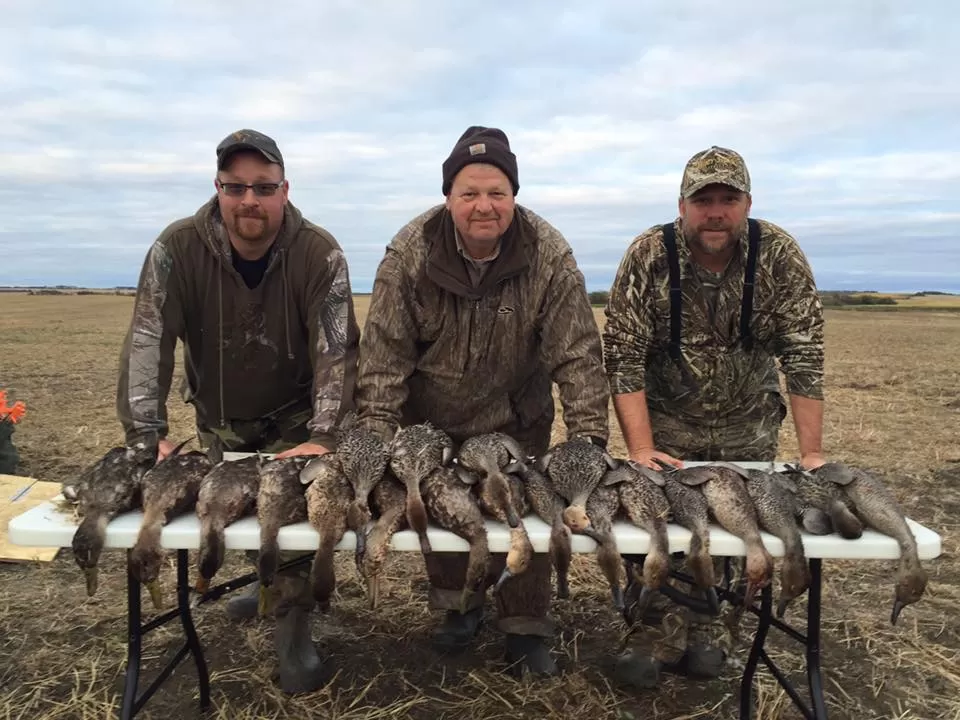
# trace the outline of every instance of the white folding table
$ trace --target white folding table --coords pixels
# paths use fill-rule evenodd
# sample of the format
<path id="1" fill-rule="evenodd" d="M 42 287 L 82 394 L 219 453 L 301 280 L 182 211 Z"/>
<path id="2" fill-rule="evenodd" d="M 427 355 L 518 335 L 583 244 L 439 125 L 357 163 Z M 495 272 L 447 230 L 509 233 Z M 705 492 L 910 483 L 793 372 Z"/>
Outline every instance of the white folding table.
<path id="1" fill-rule="evenodd" d="M 826 559 L 888 561 L 900 558 L 900 548 L 892 538 L 867 529 L 858 540 L 846 540 L 836 534 L 820 536 L 801 534 L 811 573 L 805 634 L 772 616 L 772 584 L 762 591 L 759 604 L 749 609 L 758 616 L 758 625 L 741 682 L 740 695 L 740 719 L 753 717 L 752 685 L 757 665 L 762 660 L 805 717 L 818 720 L 827 718 L 820 669 L 821 562 Z M 209 677 L 201 645 L 191 617 L 191 588 L 188 578 L 188 550 L 200 548 L 199 518 L 190 512 L 172 520 L 163 528 L 160 545 L 177 553 L 177 608 L 142 624 L 140 583 L 128 574 L 128 659 L 121 716 L 125 720 L 136 715 L 189 652 L 193 655 L 198 671 L 201 709 L 209 707 Z M 8 530 L 11 543 L 36 547 L 69 547 L 78 524 L 69 512 L 58 509 L 60 496 L 11 519 Z M 138 697 L 142 635 L 179 617 L 185 633 L 185 643 L 144 693 Z M 764 650 L 765 639 L 772 626 L 804 645 L 810 701 L 809 706 Z M 133 548 L 141 524 L 142 512 L 132 511 L 119 516 L 108 524 L 105 548 Z M 282 527 L 277 538 L 281 550 L 310 552 L 318 549 L 319 535 L 307 522 Z M 257 517 L 245 517 L 225 528 L 226 549 L 258 550 L 260 539 Z M 622 520 L 613 524 L 618 547 L 623 556 L 645 556 L 649 548 L 649 534 Z M 743 541 L 715 525 L 711 527 L 710 550 L 714 557 L 741 557 L 746 554 Z M 942 551 L 940 535 L 908 518 L 922 561 L 938 557 Z M 466 540 L 432 525 L 427 532 L 434 552 L 468 551 Z M 547 553 L 551 527 L 532 514 L 523 520 L 536 553 Z M 210 602 L 257 579 L 254 572 L 212 587 L 192 605 Z M 492 553 L 505 553 L 509 548 L 509 527 L 499 522 L 487 519 L 488 544 Z M 687 553 L 692 533 L 672 523 L 668 527 L 670 553 Z M 419 538 L 411 529 L 394 534 L 390 547 L 397 551 L 420 552 Z M 573 552 L 592 553 L 597 543 L 583 535 L 572 536 Z M 783 541 L 762 532 L 763 542 L 772 556 L 783 557 Z M 729 571 L 717 593 L 734 603 L 743 600 L 730 586 Z M 355 535 L 348 530 L 336 549 L 354 550 Z M 738 462 L 741 467 L 771 468 L 769 463 Z M 309 554 L 284 566 L 307 562 Z M 245 454 L 227 454 L 227 459 L 235 459 Z"/>

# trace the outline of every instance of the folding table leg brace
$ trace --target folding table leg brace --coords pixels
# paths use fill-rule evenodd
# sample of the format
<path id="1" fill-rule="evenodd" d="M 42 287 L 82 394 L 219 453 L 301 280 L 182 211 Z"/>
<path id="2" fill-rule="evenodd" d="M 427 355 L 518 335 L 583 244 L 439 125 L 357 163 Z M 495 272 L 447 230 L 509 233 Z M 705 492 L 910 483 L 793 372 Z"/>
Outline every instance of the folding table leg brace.
<path id="1" fill-rule="evenodd" d="M 758 663 L 762 661 L 799 710 L 806 720 L 828 720 L 823 690 L 820 663 L 820 639 L 822 564 L 821 559 L 809 559 L 811 582 L 808 590 L 807 631 L 805 635 L 784 622 L 773 617 L 772 606 L 772 586 L 768 585 L 761 593 L 760 605 L 746 608 L 758 616 L 758 625 L 741 681 L 739 704 L 739 720 L 752 720 L 754 706 L 753 683 Z M 770 627 L 776 628 L 805 646 L 805 660 L 811 706 L 806 703 L 792 683 L 768 655 L 764 647 Z M 716 587 L 717 595 L 735 605 L 743 604 L 743 594 L 731 586 L 731 561 L 726 557 L 722 584 Z M 703 600 L 693 598 L 667 585 L 660 589 L 675 602 L 686 605 L 698 613 L 707 614 L 711 612 Z M 693 578 L 683 572 L 671 572 L 671 576 L 691 586 L 695 584 Z M 640 564 L 645 560 L 645 555 L 623 555 L 625 560 Z"/>
<path id="2" fill-rule="evenodd" d="M 201 645 L 193 621 L 190 602 L 191 592 L 188 575 L 188 552 L 185 548 L 177 551 L 177 607 L 141 625 L 141 583 L 128 573 L 127 591 L 128 607 L 128 656 L 121 710 L 121 720 L 128 720 L 138 714 L 142 708 L 168 678 L 188 653 L 192 654 L 197 668 L 201 710 L 208 710 L 210 703 L 210 691 L 209 674 Z M 141 662 L 142 638 L 149 632 L 180 617 L 185 637 L 185 643 L 161 671 L 143 694 L 137 697 Z M 257 580 L 257 574 L 253 572 L 215 586 L 197 600 L 196 605 L 219 599 L 222 595 L 245 586 Z M 278 571 L 307 563 L 313 556 L 305 555 L 280 564 Z"/>

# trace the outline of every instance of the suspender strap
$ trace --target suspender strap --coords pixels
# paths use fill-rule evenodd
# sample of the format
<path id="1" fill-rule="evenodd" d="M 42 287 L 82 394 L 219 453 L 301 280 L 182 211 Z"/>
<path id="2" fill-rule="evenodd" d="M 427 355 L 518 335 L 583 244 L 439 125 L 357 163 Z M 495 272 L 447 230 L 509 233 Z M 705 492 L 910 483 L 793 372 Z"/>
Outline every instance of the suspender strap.
<path id="1" fill-rule="evenodd" d="M 670 319 L 670 339 L 668 350 L 670 356 L 677 366 L 687 386 L 694 392 L 699 392 L 699 386 L 683 360 L 681 346 L 682 295 L 680 277 L 679 255 L 677 249 L 675 229 L 673 223 L 662 225 L 663 239 L 667 253 L 669 276 Z"/>
<path id="2" fill-rule="evenodd" d="M 740 318 L 740 332 L 742 345 L 745 351 L 750 351 L 753 346 L 753 339 L 750 328 L 750 322 L 752 315 L 757 260 L 761 231 L 759 223 L 753 219 L 748 219 L 748 253 L 746 266 L 744 274 L 744 282 Z"/>
<path id="3" fill-rule="evenodd" d="M 681 347 L 681 308 L 682 300 L 680 276 L 679 258 L 674 225 L 670 223 L 662 226 L 663 238 L 667 254 L 669 277 L 670 323 L 670 332 L 669 355 L 678 363 L 682 362 Z"/>

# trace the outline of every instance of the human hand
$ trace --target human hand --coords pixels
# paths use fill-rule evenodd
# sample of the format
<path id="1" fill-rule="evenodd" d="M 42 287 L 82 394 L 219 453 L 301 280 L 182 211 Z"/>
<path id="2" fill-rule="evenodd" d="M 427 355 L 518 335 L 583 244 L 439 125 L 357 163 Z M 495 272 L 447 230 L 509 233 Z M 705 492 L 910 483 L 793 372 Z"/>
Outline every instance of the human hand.
<path id="1" fill-rule="evenodd" d="M 282 459 L 295 456 L 304 455 L 310 455 L 321 456 L 330 452 L 330 450 L 324 446 L 316 443 L 306 442 L 275 455 L 273 459 Z"/>
<path id="2" fill-rule="evenodd" d="M 673 457 L 666 453 L 658 451 L 653 448 L 642 448 L 630 454 L 630 459 L 637 463 L 658 471 L 664 469 L 664 466 L 672 466 L 678 468 L 684 468 L 683 461 Z"/>
<path id="3" fill-rule="evenodd" d="M 175 444 L 166 438 L 158 440 L 157 453 L 157 462 L 161 461 L 170 455 L 175 448 Z"/>

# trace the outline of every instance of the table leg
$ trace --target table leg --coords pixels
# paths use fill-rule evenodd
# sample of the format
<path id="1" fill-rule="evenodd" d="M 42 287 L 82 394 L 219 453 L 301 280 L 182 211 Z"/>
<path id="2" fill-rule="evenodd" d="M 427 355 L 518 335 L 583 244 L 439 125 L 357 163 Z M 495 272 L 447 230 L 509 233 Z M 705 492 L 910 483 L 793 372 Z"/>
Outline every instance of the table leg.
<path id="1" fill-rule="evenodd" d="M 817 558 L 809 560 L 811 579 L 808 595 L 807 630 L 806 637 L 806 658 L 810 697 L 813 708 L 813 717 L 817 720 L 826 720 L 828 716 L 823 690 L 820 661 L 820 634 L 821 612 L 822 568 L 822 559 Z"/>
<path id="2" fill-rule="evenodd" d="M 140 584 L 128 571 L 127 578 L 128 619 L 127 654 L 127 664 L 121 710 L 121 720 L 128 720 L 134 716 L 136 712 L 135 708 L 141 660 L 142 634 L 140 596 Z M 127 553 L 129 559 L 129 549 Z"/>
<path id="3" fill-rule="evenodd" d="M 209 674 L 202 648 L 193 622 L 190 605 L 190 589 L 188 571 L 188 551 L 180 548 L 177 552 L 177 593 L 179 614 L 186 638 L 186 644 L 194 659 L 198 673 L 201 710 L 207 710 L 210 704 L 210 697 Z"/>
<path id="4" fill-rule="evenodd" d="M 754 639 L 742 677 L 740 691 L 740 709 L 739 716 L 740 720 L 750 720 L 753 716 L 753 681 L 765 642 L 766 637 L 771 624 L 772 610 L 772 587 L 769 583 L 761 592 L 761 602 L 758 617 L 758 624 Z"/>

